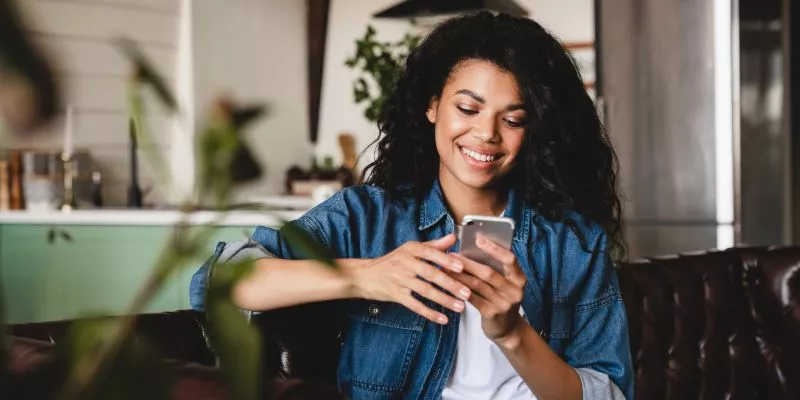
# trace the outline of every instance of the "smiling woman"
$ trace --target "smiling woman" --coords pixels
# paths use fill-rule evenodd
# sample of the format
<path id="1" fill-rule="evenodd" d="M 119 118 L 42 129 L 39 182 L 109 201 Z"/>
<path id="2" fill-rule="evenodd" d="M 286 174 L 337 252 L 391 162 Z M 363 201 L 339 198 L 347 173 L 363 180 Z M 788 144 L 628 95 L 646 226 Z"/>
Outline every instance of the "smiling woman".
<path id="1" fill-rule="evenodd" d="M 491 62 L 476 60 L 468 60 L 460 63 L 455 67 L 441 95 L 434 99 L 426 113 L 427 118 L 435 127 L 436 147 L 444 170 L 439 177 L 442 186 L 463 185 L 481 189 L 498 177 L 506 175 L 514 166 L 524 138 L 524 120 L 525 114 L 514 75 L 499 68 Z M 493 211 L 501 212 L 502 208 Z M 459 222 L 461 216 L 456 216 Z"/>
<path id="2" fill-rule="evenodd" d="M 339 390 L 353 399 L 393 398 L 463 400 L 472 399 L 620 398 L 632 395 L 633 381 L 625 312 L 610 255 L 619 229 L 619 208 L 613 152 L 575 66 L 561 44 L 533 20 L 483 12 L 450 19 L 439 26 L 408 56 L 400 78 L 381 111 L 375 161 L 365 169 L 366 184 L 343 190 L 291 223 L 330 249 L 341 267 L 340 274 L 305 256 L 303 250 L 287 244 L 285 232 L 259 227 L 251 239 L 263 247 L 255 272 L 235 287 L 233 295 L 240 308 L 265 311 L 302 303 L 329 301 L 342 313 L 342 343 L 338 373 Z M 515 223 L 510 247 L 476 236 L 474 245 L 495 260 L 496 269 L 457 253 L 460 245 L 454 231 L 466 215 L 509 218 Z M 192 305 L 203 308 L 203 287 L 209 264 L 195 274 Z M 218 256 L 235 250 L 237 243 L 218 246 Z"/>

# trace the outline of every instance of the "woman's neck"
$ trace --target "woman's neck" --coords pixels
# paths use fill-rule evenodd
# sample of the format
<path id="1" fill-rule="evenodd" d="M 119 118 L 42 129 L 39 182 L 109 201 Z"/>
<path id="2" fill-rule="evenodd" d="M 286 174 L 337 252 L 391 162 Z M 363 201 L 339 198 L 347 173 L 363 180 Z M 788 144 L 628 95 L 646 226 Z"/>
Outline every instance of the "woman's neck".
<path id="1" fill-rule="evenodd" d="M 497 187 L 481 189 L 477 189 L 469 187 L 458 181 L 449 174 L 440 174 L 440 183 L 445 201 L 454 219 L 456 224 L 460 224 L 464 216 L 469 215 L 476 215 L 499 216 L 506 207 L 507 201 L 507 191 L 501 190 Z"/>

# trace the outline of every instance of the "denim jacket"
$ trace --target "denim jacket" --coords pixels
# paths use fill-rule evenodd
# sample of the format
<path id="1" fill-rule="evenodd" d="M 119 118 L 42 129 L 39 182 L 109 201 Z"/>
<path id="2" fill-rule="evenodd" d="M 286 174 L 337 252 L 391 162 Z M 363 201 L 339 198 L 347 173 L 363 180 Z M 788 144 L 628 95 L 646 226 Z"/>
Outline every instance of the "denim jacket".
<path id="1" fill-rule="evenodd" d="M 512 189 L 504 216 L 512 218 L 516 226 L 512 247 L 528 280 L 521 306 L 528 321 L 562 359 L 576 370 L 582 382 L 584 399 L 633 398 L 632 367 L 626 317 L 615 270 L 606 252 L 607 237 L 600 227 L 572 214 L 588 248 L 587 252 L 576 234 L 564 224 L 549 221 L 538 215 Z M 396 303 L 351 298 L 344 306 L 345 322 L 344 338 L 338 371 L 339 390 L 353 399 L 440 399 L 454 364 L 460 315 L 429 301 L 423 302 L 448 316 L 450 322 L 442 326 L 429 321 Z M 306 231 L 333 251 L 337 258 L 376 258 L 384 255 L 408 241 L 428 241 L 454 232 L 454 221 L 447 210 L 441 189 L 437 181 L 421 203 L 411 199 L 388 199 L 385 190 L 369 186 L 358 186 L 342 190 L 292 223 Z M 293 250 L 276 229 L 258 227 L 251 238 L 273 255 L 285 259 L 303 258 L 302 254 Z M 209 265 L 204 265 L 193 277 L 190 291 L 192 307 L 201 310 Z M 217 254 L 224 251 L 225 245 L 219 244 Z"/>

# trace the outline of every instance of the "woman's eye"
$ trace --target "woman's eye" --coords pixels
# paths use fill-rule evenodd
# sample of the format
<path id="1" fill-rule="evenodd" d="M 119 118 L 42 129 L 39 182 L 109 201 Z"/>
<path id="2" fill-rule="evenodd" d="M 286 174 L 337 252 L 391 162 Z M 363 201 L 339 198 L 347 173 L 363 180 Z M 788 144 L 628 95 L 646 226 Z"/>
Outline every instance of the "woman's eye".
<path id="1" fill-rule="evenodd" d="M 458 110 L 464 114 L 467 115 L 474 115 L 478 113 L 478 112 L 479 111 L 468 108 L 467 108 L 463 106 L 457 106 Z"/>
<path id="2" fill-rule="evenodd" d="M 508 117 L 505 121 L 507 125 L 513 128 L 520 128 L 524 126 L 525 125 L 524 121 L 517 120 L 513 119 L 508 119 Z"/>

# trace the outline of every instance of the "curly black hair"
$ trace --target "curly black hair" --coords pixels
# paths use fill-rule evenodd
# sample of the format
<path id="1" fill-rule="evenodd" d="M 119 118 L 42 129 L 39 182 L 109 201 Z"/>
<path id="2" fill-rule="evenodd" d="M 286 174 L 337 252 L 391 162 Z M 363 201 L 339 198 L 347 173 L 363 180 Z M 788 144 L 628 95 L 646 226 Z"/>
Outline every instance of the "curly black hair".
<path id="1" fill-rule="evenodd" d="M 515 76 L 526 111 L 525 137 L 519 159 L 507 179 L 522 190 L 529 205 L 545 218 L 566 223 L 577 233 L 576 222 L 567 217 L 571 211 L 602 227 L 611 239 L 609 244 L 621 260 L 624 253 L 620 222 L 621 204 L 617 186 L 617 160 L 609 139 L 603 128 L 593 102 L 587 93 L 576 64 L 563 45 L 538 23 L 530 19 L 486 12 L 480 12 L 446 20 L 437 26 L 407 58 L 405 66 L 384 106 L 378 123 L 379 135 L 374 144 L 377 158 L 364 169 L 362 179 L 365 183 L 381 187 L 393 196 L 414 195 L 419 200 L 430 188 L 437 176 L 440 162 L 435 144 L 434 127 L 426 118 L 425 113 L 432 99 L 439 97 L 453 68 L 463 61 L 472 59 L 490 62 Z M 586 249 L 585 239 L 579 235 Z"/>

